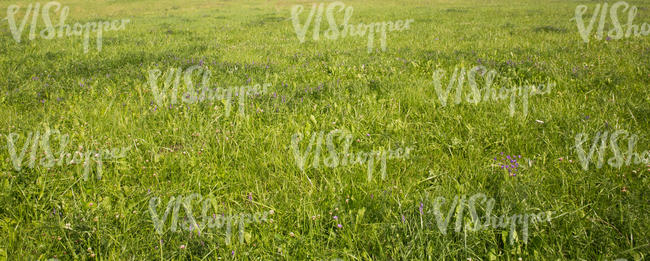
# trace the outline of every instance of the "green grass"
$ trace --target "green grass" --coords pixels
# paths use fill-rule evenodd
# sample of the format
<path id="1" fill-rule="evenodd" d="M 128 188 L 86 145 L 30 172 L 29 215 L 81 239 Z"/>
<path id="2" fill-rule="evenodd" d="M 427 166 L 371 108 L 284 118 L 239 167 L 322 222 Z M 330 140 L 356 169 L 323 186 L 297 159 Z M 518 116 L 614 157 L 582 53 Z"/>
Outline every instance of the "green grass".
<path id="1" fill-rule="evenodd" d="M 623 130 L 640 135 L 636 152 L 650 150 L 649 36 L 583 43 L 573 18 L 576 5 L 586 4 L 590 16 L 597 1 L 384 1 L 345 1 L 355 9 L 350 24 L 415 19 L 408 30 L 388 33 L 387 49 L 367 52 L 367 37 L 312 41 L 310 28 L 305 43 L 298 42 L 289 13 L 293 4 L 304 4 L 303 21 L 312 1 L 78 1 L 64 1 L 71 8 L 67 24 L 130 18 L 125 30 L 105 32 L 101 53 L 91 44 L 89 53 L 83 53 L 82 37 L 26 40 L 14 42 L 6 19 L 0 25 L 0 181 L 0 260 L 68 259 L 135 260 L 169 259 L 356 260 L 486 260 L 495 259 L 643 260 L 650 252 L 649 172 L 647 164 L 581 169 L 573 138 L 583 132 L 593 137 L 597 132 Z M 149 69 L 187 68 L 200 62 L 212 72 L 211 83 L 223 87 L 270 82 L 269 94 L 247 101 L 244 116 L 234 111 L 227 117 L 222 102 L 156 107 L 147 78 Z M 69 153 L 77 149 L 132 147 L 125 158 L 104 162 L 102 178 L 83 180 L 83 166 L 37 167 L 14 171 L 4 137 L 12 133 L 21 134 L 20 147 L 28 134 L 50 128 L 70 135 Z M 328 132 L 337 128 L 353 134 L 352 152 L 413 147 L 412 158 L 387 161 L 387 178 L 367 181 L 365 165 L 298 169 L 290 146 L 293 133 Z M 162 236 L 156 233 L 148 208 L 151 197 L 160 197 L 159 216 L 171 198 L 195 193 L 214 198 L 216 213 L 252 213 L 273 210 L 272 221 L 246 224 L 247 240 L 240 244 L 237 233 L 227 246 L 223 228 L 196 233 L 169 231 L 169 220 Z M 530 226 L 527 243 L 519 235 L 513 244 L 508 243 L 509 229 L 455 232 L 451 227 L 445 236 L 438 229 L 432 212 L 435 197 L 469 196 L 479 192 L 495 199 L 494 216 L 555 211 L 552 221 Z M 509 100 L 440 105 L 433 83 L 433 71 L 443 69 L 449 75 L 456 67 L 473 68 L 479 62 L 498 73 L 495 85 L 508 87 L 553 82 L 557 85 L 547 94 L 530 97 L 528 114 L 524 116 L 519 98 L 514 116 L 509 115 Z M 492 162 L 502 152 L 534 161 L 512 178 Z M 640 7 L 635 24 L 650 23 L 649 3 L 631 0 L 627 3 Z M 12 3 L 21 6 L 20 15 L 30 2 L 1 1 L 2 16 Z M 200 216 L 200 205 L 194 200 L 194 217 Z M 425 212 L 420 223 L 420 201 Z M 465 222 L 472 220 L 466 211 Z"/>

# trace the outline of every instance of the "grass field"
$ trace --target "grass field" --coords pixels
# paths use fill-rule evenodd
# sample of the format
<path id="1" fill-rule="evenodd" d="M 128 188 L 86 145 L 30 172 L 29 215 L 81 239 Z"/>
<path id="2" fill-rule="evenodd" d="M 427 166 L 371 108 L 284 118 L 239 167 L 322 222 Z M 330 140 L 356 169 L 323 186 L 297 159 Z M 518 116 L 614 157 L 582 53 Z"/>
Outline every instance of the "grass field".
<path id="1" fill-rule="evenodd" d="M 100 51 L 93 33 L 85 52 L 83 35 L 28 39 L 32 17 L 26 22 L 19 43 L 14 39 L 8 14 L 11 4 L 21 7 L 13 18 L 20 24 L 29 5 L 37 2 L 2 0 L 0 11 L 0 122 L 0 260 L 446 260 L 645 260 L 650 254 L 650 161 L 617 164 L 617 158 L 627 160 L 633 137 L 639 138 L 633 149 L 642 157 L 650 148 L 650 35 L 598 40 L 594 28 L 587 43 L 581 37 L 574 16 L 578 5 L 586 5 L 585 25 L 600 1 L 426 0 L 366 0 L 341 2 L 354 10 L 349 25 L 413 19 L 408 29 L 388 32 L 384 51 L 377 35 L 370 53 L 367 36 L 324 38 L 329 21 L 323 16 L 319 41 L 313 39 L 313 22 L 302 44 L 292 23 L 292 7 L 304 5 L 299 21 L 304 24 L 313 4 L 322 2 L 266 0 L 248 1 L 163 0 L 63 1 L 60 5 L 69 7 L 68 24 L 130 19 L 122 29 L 104 32 Z M 468 77 L 475 66 L 483 66 L 475 80 L 480 88 L 487 85 L 489 70 L 495 72 L 492 87 L 538 92 L 534 95 L 482 96 L 471 101 L 470 79 L 465 77 L 460 100 L 453 86 L 444 105 L 442 95 L 455 71 Z M 210 87 L 231 90 L 195 103 L 184 102 L 185 74 L 189 68 L 200 68 L 191 76 L 195 89 L 204 75 Z M 363 152 L 393 151 L 383 161 L 377 153 L 369 178 L 370 156 L 361 164 L 326 165 L 331 152 L 331 143 L 340 154 L 345 146 L 363 162 Z M 509 216 L 548 213 L 537 222 L 511 219 L 510 225 L 476 227 L 476 218 Z M 586 169 L 575 139 L 583 133 L 585 153 L 598 146 L 605 155 L 601 168 L 597 168 L 597 151 Z M 650 23 L 650 3 L 640 0 L 626 1 L 639 9 L 634 24 Z M 171 87 L 176 75 L 180 80 L 177 104 L 168 97 L 157 102 L 157 92 Z M 266 84 L 266 88 L 241 99 L 242 87 Z M 594 137 L 607 131 L 611 140 L 594 143 Z M 516 168 L 514 176 L 502 166 L 503 158 Z M 41 17 L 37 17 L 36 33 L 45 27 Z M 620 8 L 619 15 L 622 25 L 629 18 Z M 328 142 L 328 134 L 336 129 L 341 133 Z M 50 11 L 54 23 L 59 22 L 59 12 Z M 474 195 L 484 195 L 483 201 L 469 202 Z M 64 133 L 70 143 L 60 150 Z M 116 154 L 96 152 L 117 148 Z M 322 141 L 320 160 L 315 151 Z M 340 26 L 343 12 L 335 14 Z M 91 159 L 103 156 L 102 164 Z M 612 21 L 605 21 L 606 34 Z"/>

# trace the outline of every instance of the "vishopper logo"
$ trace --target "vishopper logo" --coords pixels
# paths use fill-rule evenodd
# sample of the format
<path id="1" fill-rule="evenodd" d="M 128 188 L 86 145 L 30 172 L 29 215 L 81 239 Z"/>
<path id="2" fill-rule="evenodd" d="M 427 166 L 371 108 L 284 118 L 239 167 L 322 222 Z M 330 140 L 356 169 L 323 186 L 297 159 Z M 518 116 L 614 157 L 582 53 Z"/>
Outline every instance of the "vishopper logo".
<path id="1" fill-rule="evenodd" d="M 176 232 L 179 225 L 179 210 L 182 205 L 185 213 L 180 224 L 179 232 L 183 230 L 189 232 L 196 231 L 199 236 L 207 229 L 219 229 L 225 226 L 225 243 L 230 245 L 233 225 L 238 225 L 239 233 L 239 240 L 242 244 L 246 236 L 245 229 L 245 224 L 266 222 L 269 212 L 258 212 L 254 214 L 244 214 L 228 215 L 216 213 L 218 204 L 214 198 L 210 196 L 204 199 L 200 194 L 194 193 L 184 198 L 182 195 L 177 197 L 172 196 L 169 201 L 162 217 L 158 214 L 157 209 L 161 200 L 157 197 L 152 197 L 149 201 L 149 212 L 152 218 L 154 230 L 161 235 L 165 232 L 163 228 L 170 213 L 172 214 L 170 229 L 172 233 Z M 196 200 L 201 206 L 201 223 L 197 222 L 194 217 L 192 205 L 192 200 Z M 211 215 L 208 213 L 211 207 L 216 211 Z"/>
<path id="2" fill-rule="evenodd" d="M 94 22 L 89 22 L 84 24 L 76 23 L 72 26 L 65 23 L 70 9 L 66 5 L 62 8 L 59 2 L 54 1 L 44 4 L 41 11 L 40 3 L 29 4 L 18 27 L 15 19 L 21 6 L 15 5 L 10 5 L 7 9 L 7 19 L 14 41 L 21 43 L 22 33 L 31 14 L 31 26 L 28 39 L 33 41 L 38 34 L 44 39 L 52 39 L 56 36 L 62 39 L 65 30 L 65 36 L 83 36 L 84 53 L 89 52 L 89 47 L 90 31 L 96 32 L 96 43 L 98 51 L 102 50 L 103 32 L 108 31 L 124 30 L 126 24 L 130 21 L 129 19 L 115 20 L 111 22 L 106 21 Z M 53 25 L 50 14 L 51 9 L 55 12 L 60 11 L 59 22 L 57 26 Z M 44 29 L 37 33 L 37 24 L 39 13 L 45 25 Z M 58 26 L 58 35 L 56 28 Z"/>
<path id="3" fill-rule="evenodd" d="M 326 10 L 327 23 L 329 24 L 329 29 L 324 32 L 325 39 L 334 40 L 350 36 L 358 36 L 363 37 L 367 34 L 368 39 L 367 46 L 368 54 L 374 50 L 374 44 L 375 34 L 379 35 L 380 44 L 382 51 L 385 51 L 387 46 L 387 32 L 406 30 L 410 28 L 410 23 L 414 22 L 413 18 L 405 21 L 401 20 L 366 24 L 360 23 L 356 26 L 348 24 L 353 12 L 353 7 L 350 6 L 346 8 L 344 3 L 337 1 L 328 4 Z M 321 22 L 322 22 L 324 10 L 324 3 L 318 4 L 314 3 L 311 10 L 304 23 L 301 26 L 300 19 L 300 15 L 305 8 L 301 5 L 294 5 L 291 10 L 292 23 L 297 36 L 301 43 L 305 42 L 306 34 L 313 20 L 314 21 L 313 34 L 313 40 L 316 41 L 320 39 Z M 338 26 L 335 17 L 335 11 L 341 13 L 345 8 L 345 12 L 342 24 Z"/>
<path id="4" fill-rule="evenodd" d="M 572 20 L 575 19 L 579 33 L 585 43 L 588 43 L 590 39 L 590 34 L 596 25 L 598 28 L 595 37 L 598 40 L 603 40 L 606 18 L 608 14 L 611 20 L 612 26 L 607 33 L 607 40 L 612 39 L 618 40 L 624 37 L 628 38 L 633 35 L 636 37 L 641 36 L 646 36 L 650 34 L 650 24 L 644 23 L 640 26 L 633 23 L 639 9 L 635 6 L 630 6 L 627 2 L 619 1 L 612 5 L 608 11 L 608 3 L 596 4 L 592 15 L 587 26 L 585 26 L 585 21 L 583 21 L 583 15 L 587 12 L 588 8 L 586 5 L 580 5 L 576 7 L 575 16 Z M 619 8 L 623 14 L 627 11 L 627 22 L 624 26 L 628 29 L 624 31 L 619 19 Z M 595 23 L 599 15 L 600 17 L 597 26 Z"/>
<path id="5" fill-rule="evenodd" d="M 425 219 L 428 228 L 431 224 L 427 214 L 433 213 L 435 220 L 435 224 L 442 234 L 446 235 L 451 221 L 454 214 L 456 215 L 454 231 L 458 234 L 463 228 L 467 231 L 473 232 L 490 229 L 505 228 L 510 227 L 509 238 L 509 243 L 512 244 L 517 236 L 516 229 L 517 225 L 521 225 L 521 239 L 527 244 L 528 237 L 529 221 L 534 223 L 544 221 L 550 222 L 553 211 L 541 212 L 537 214 L 515 214 L 511 216 L 503 215 L 499 217 L 492 215 L 493 210 L 496 202 L 492 197 L 488 199 L 486 195 L 482 193 L 476 193 L 468 198 L 464 195 L 454 197 L 453 201 L 449 201 L 444 197 L 440 196 L 435 199 L 433 203 L 433 209 L 425 211 L 424 203 L 421 202 L 419 207 L 420 221 L 421 228 L 425 227 Z M 464 216 L 466 204 L 471 219 L 471 223 L 462 224 L 466 220 Z M 478 210 L 481 204 L 485 204 L 485 214 L 483 218 L 479 217 Z M 443 212 L 442 209 L 445 204 L 449 204 L 449 208 L 447 212 Z M 429 202 L 429 195 L 427 192 L 425 202 Z"/>
<path id="6" fill-rule="evenodd" d="M 604 158 L 606 153 L 608 137 L 609 136 L 609 144 L 614 155 L 606 161 L 611 167 L 620 168 L 624 163 L 627 167 L 632 163 L 634 158 L 634 164 L 650 164 L 650 151 L 647 150 L 640 154 L 635 151 L 635 148 L 638 141 L 638 136 L 635 134 L 630 135 L 626 130 L 615 130 L 610 137 L 608 130 L 602 133 L 598 132 L 594 137 L 593 142 L 589 150 L 588 154 L 586 154 L 582 144 L 588 141 L 588 135 L 584 133 L 580 133 L 575 136 L 575 146 L 579 159 L 584 170 L 588 170 L 590 162 L 596 149 L 598 148 L 598 156 L 596 166 L 599 170 L 603 166 Z M 620 138 L 627 138 L 628 139 L 627 148 L 627 153 L 624 154 L 619 148 L 618 143 Z M 600 139 L 600 146 L 598 146 L 598 142 Z"/>
<path id="7" fill-rule="evenodd" d="M 327 150 L 329 155 L 323 156 L 323 163 L 326 167 L 335 168 L 339 166 L 356 165 L 367 164 L 367 180 L 371 181 L 373 177 L 374 167 L 375 162 L 381 162 L 381 173 L 382 179 L 386 179 L 386 163 L 387 159 L 401 159 L 409 158 L 412 147 L 408 147 L 404 150 L 400 148 L 393 150 L 374 150 L 370 152 L 366 152 L 360 151 L 355 153 L 350 151 L 353 139 L 352 135 L 341 130 L 336 129 L 329 132 L 326 137 Z M 311 133 L 310 141 L 303 152 L 300 148 L 300 143 L 305 136 L 301 133 L 295 133 L 291 139 L 291 145 L 297 166 L 304 171 L 306 166 L 309 166 L 308 160 L 310 153 L 315 144 L 315 149 L 311 166 L 315 169 L 319 168 L 321 156 L 322 145 L 324 137 L 324 131 Z M 341 154 L 338 153 L 333 141 L 336 136 L 340 136 L 338 140 L 340 143 L 344 138 L 343 150 Z"/>
<path id="8" fill-rule="evenodd" d="M 245 85 L 226 88 L 210 88 L 210 83 L 211 71 L 203 66 L 196 65 L 188 68 L 184 71 L 180 68 L 169 68 L 165 76 L 163 76 L 164 80 L 162 87 L 159 87 L 159 83 L 158 79 L 163 73 L 158 69 L 153 69 L 148 71 L 148 81 L 157 106 L 162 107 L 166 104 L 172 105 L 178 103 L 178 98 L 179 91 L 182 92 L 181 101 L 188 104 L 206 101 L 219 100 L 224 104 L 226 112 L 226 117 L 230 115 L 232 100 L 237 97 L 239 105 L 239 113 L 243 116 L 246 97 L 254 95 L 258 95 L 267 93 L 267 88 L 272 85 L 270 83 Z M 193 75 L 197 75 L 200 79 L 199 90 L 194 89 L 195 84 L 193 78 L 198 78 Z M 181 76 L 183 76 L 185 91 L 179 90 L 180 84 Z"/>
<path id="9" fill-rule="evenodd" d="M 443 107 L 448 104 L 448 99 L 454 84 L 456 88 L 454 103 L 460 105 L 463 93 L 467 102 L 473 104 L 477 104 L 482 101 L 495 101 L 504 100 L 510 98 L 510 102 L 509 106 L 510 116 L 514 116 L 516 96 L 522 96 L 523 116 L 527 116 L 528 112 L 529 96 L 535 95 L 548 94 L 556 83 L 540 84 L 539 86 L 531 85 L 514 87 L 510 90 L 503 87 L 498 91 L 492 88 L 497 73 L 494 69 L 489 71 L 483 66 L 478 66 L 474 67 L 468 71 L 461 65 L 460 74 L 457 66 L 452 74 L 449 78 L 447 88 L 443 90 L 442 83 L 445 77 L 446 71 L 442 69 L 438 69 L 433 72 L 433 80 L 434 88 L 439 100 Z M 466 84 L 465 78 L 467 75 L 467 83 L 470 88 L 470 92 L 463 92 L 463 88 Z M 480 83 L 485 85 L 483 89 L 479 89 Z M 482 80 L 476 76 L 483 76 Z"/>
<path id="10" fill-rule="evenodd" d="M 125 158 L 126 152 L 130 150 L 130 147 L 116 148 L 112 150 L 96 150 L 98 151 L 89 150 L 82 152 L 83 147 L 79 146 L 79 150 L 72 153 L 66 153 L 66 149 L 69 143 L 69 134 L 62 135 L 58 130 L 51 130 L 47 129 L 43 135 L 38 130 L 35 134 L 31 131 L 27 136 L 18 155 L 16 146 L 20 139 L 20 135 L 16 133 L 12 133 L 6 136 L 8 150 L 11 160 L 13 166 L 16 171 L 21 171 L 23 166 L 23 160 L 30 144 L 31 144 L 30 157 L 28 168 L 34 168 L 38 155 L 37 155 L 39 144 L 43 151 L 43 157 L 38 161 L 41 166 L 47 169 L 52 168 L 55 164 L 58 166 L 78 164 L 83 160 L 84 172 L 83 177 L 85 182 L 87 180 L 92 162 L 91 159 L 96 163 L 97 179 L 101 179 L 103 167 L 103 160 Z M 50 148 L 50 139 L 53 134 L 58 138 L 59 144 L 58 161 Z"/>

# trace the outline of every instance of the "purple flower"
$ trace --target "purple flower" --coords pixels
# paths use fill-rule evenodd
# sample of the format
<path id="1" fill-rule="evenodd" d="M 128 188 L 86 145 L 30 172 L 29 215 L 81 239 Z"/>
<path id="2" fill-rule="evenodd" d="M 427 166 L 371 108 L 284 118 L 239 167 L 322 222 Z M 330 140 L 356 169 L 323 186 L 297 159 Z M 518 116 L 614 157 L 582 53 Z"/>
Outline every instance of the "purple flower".
<path id="1" fill-rule="evenodd" d="M 337 226 L 338 228 L 342 228 L 342 224 L 338 224 Z"/>
<path id="2" fill-rule="evenodd" d="M 401 215 L 402 221 L 402 223 L 405 223 L 405 216 L 403 215 Z"/>
<path id="3" fill-rule="evenodd" d="M 248 197 L 249 201 L 252 201 L 252 192 L 248 194 Z"/>
<path id="4" fill-rule="evenodd" d="M 369 137 L 370 137 L 370 136 L 369 132 L 366 136 Z"/>
<path id="5" fill-rule="evenodd" d="M 424 203 L 420 202 L 419 211 L 422 216 L 423 214 L 423 204 Z"/>
<path id="6" fill-rule="evenodd" d="M 337 216 L 333 216 L 333 219 L 336 220 L 339 218 Z"/>
<path id="7" fill-rule="evenodd" d="M 235 252 L 235 250 L 232 250 L 231 255 L 234 256 Z"/>

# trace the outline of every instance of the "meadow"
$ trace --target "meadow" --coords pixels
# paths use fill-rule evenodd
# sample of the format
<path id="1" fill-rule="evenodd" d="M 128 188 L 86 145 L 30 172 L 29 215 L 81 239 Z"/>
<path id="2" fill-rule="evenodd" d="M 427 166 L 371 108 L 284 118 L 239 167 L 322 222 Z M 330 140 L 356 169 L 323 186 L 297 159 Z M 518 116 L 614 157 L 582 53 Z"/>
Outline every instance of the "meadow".
<path id="1" fill-rule="evenodd" d="M 314 3 L 327 5 L 333 1 L 295 1 L 273 0 L 210 1 L 136 0 L 60 1 L 69 8 L 68 25 L 128 19 L 122 29 L 104 30 L 101 51 L 93 33 L 84 49 L 84 35 L 29 39 L 32 17 L 26 22 L 19 43 L 9 21 L 21 22 L 31 1 L 1 0 L 0 9 L 0 103 L 0 260 L 617 260 L 645 260 L 650 254 L 650 162 L 642 158 L 650 148 L 650 35 L 598 38 L 595 28 L 585 42 L 574 17 L 579 4 L 589 7 L 583 18 L 586 26 L 600 1 L 574 0 L 369 0 L 341 1 L 354 10 L 348 24 L 404 21 L 403 29 L 387 32 L 384 45 L 378 32 L 370 49 L 368 36 L 326 37 L 328 19 L 323 15 L 319 39 L 314 41 L 313 20 L 301 43 L 292 19 L 292 7 L 303 5 L 299 23 L 303 26 Z M 634 21 L 643 33 L 643 23 L 650 23 L 650 3 L 642 0 L 625 1 L 639 9 Z M 198 95 L 186 99 L 189 79 Z M 174 80 L 179 82 L 177 102 L 172 102 Z M 200 98 L 206 86 L 214 91 L 209 98 Z M 622 8 L 618 10 L 622 25 L 629 18 Z M 12 4 L 20 7 L 11 20 L 8 13 Z M 50 10 L 53 23 L 59 22 L 59 12 Z M 35 33 L 46 27 L 38 16 Z M 344 11 L 335 13 L 340 26 Z M 613 21 L 605 20 L 605 35 Z M 341 163 L 349 151 L 351 162 Z M 633 151 L 640 157 L 628 161 Z"/>

